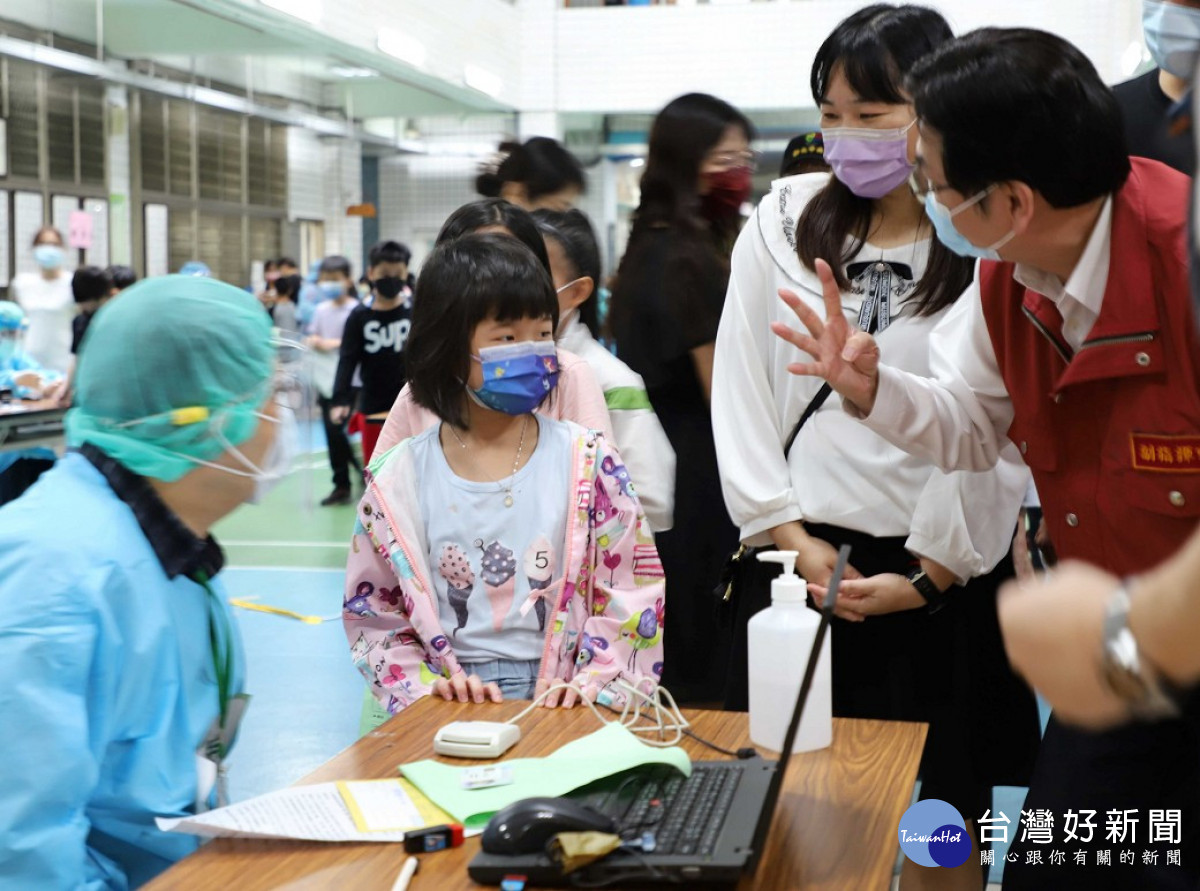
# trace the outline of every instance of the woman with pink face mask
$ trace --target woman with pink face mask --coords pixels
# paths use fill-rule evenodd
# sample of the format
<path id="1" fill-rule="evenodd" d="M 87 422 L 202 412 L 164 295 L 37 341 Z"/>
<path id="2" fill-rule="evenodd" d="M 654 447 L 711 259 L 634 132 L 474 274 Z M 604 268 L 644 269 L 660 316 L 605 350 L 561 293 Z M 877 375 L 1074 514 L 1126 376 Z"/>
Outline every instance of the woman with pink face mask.
<path id="1" fill-rule="evenodd" d="M 911 5 L 875 4 L 841 21 L 817 52 L 810 75 L 813 97 L 820 110 L 825 156 L 832 171 L 779 178 L 748 221 L 732 253 L 730 282 L 716 345 L 713 401 L 714 429 L 725 502 L 746 546 L 797 551 L 796 570 L 822 599 L 839 545 L 853 546 L 831 629 L 834 716 L 929 722 L 920 797 L 946 800 L 959 809 L 970 831 L 991 805 L 991 786 L 1027 784 L 1039 739 L 1035 699 L 1007 666 L 994 608 L 997 586 L 1013 570 L 1007 557 L 1028 475 L 1011 443 L 996 468 L 985 473 L 942 473 L 926 460 L 907 455 L 851 418 L 817 380 L 788 374 L 788 365 L 807 357 L 772 334 L 771 323 L 795 318 L 779 295 L 788 291 L 824 314 L 816 258 L 829 259 L 848 323 L 876 334 L 884 361 L 929 376 L 929 339 L 971 280 L 974 263 L 942 245 L 909 183 L 916 165 L 919 125 L 903 80 L 918 59 L 953 37 L 946 21 L 932 9 Z M 770 602 L 768 577 L 745 571 L 740 595 L 726 704 L 745 709 L 747 690 L 746 621 Z M 974 851 L 960 870 L 930 869 L 906 860 L 900 888 L 981 888 L 980 858 Z"/>
<path id="2" fill-rule="evenodd" d="M 728 255 L 742 221 L 741 208 L 750 196 L 755 156 L 749 149 L 754 130 L 744 114 L 712 95 L 693 93 L 672 100 L 657 116 L 650 131 L 649 149 L 626 253 L 619 267 L 611 301 L 611 324 L 619 358 L 644 380 L 647 395 L 676 455 L 674 528 L 655 536 L 670 589 L 673 635 L 668 638 L 665 683 L 679 701 L 703 702 L 721 698 L 723 667 L 721 640 L 714 616 L 711 592 L 719 580 L 723 559 L 738 539 L 722 502 L 709 412 L 714 344 L 729 274 Z"/>

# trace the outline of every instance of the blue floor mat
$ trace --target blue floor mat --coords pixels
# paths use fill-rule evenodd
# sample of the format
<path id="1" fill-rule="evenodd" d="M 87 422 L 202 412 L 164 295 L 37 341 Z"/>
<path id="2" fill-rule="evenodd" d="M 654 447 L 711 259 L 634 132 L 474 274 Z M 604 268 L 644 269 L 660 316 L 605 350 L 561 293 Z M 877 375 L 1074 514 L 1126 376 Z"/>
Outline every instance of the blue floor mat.
<path id="1" fill-rule="evenodd" d="M 247 659 L 247 690 L 253 697 L 229 761 L 231 799 L 242 800 L 287 786 L 308 773 L 356 740 L 364 682 L 352 665 L 340 618 L 344 572 L 340 570 L 260 570 L 230 568 L 221 573 L 231 598 L 252 598 L 254 602 L 281 607 L 303 614 L 338 618 L 315 626 L 291 618 L 236 608 L 232 609 L 243 637 Z"/>

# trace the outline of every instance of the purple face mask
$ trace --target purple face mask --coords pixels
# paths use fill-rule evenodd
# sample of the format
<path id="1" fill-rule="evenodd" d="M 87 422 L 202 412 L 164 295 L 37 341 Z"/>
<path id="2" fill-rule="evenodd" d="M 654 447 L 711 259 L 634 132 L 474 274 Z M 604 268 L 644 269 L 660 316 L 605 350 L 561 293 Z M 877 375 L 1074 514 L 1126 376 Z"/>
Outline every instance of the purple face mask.
<path id="1" fill-rule="evenodd" d="M 822 130 L 825 149 L 825 158 L 832 168 L 834 175 L 857 196 L 870 199 L 880 198 L 897 188 L 906 181 L 915 166 L 908 159 L 908 130 L 915 124 L 915 120 L 903 128 L 883 129 L 836 127 Z"/>

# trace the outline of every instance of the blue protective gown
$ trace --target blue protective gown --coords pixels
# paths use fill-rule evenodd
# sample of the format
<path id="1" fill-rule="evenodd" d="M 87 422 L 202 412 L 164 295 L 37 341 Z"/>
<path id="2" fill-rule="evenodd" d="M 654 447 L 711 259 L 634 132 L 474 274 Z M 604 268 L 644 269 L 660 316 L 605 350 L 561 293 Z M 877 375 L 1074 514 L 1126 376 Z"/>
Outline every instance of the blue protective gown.
<path id="1" fill-rule="evenodd" d="M 192 814 L 197 793 L 196 749 L 220 709 L 210 635 L 209 593 L 186 577 L 168 578 L 134 515 L 85 456 L 71 452 L 22 497 L 0 510 L 0 799 L 0 887 L 19 889 L 121 889 L 140 885 L 197 847 L 193 836 L 158 831 L 154 817 Z M 212 583 L 227 621 L 217 623 L 220 634 L 232 635 L 235 660 L 231 691 L 241 691 L 244 659 L 222 586 Z"/>

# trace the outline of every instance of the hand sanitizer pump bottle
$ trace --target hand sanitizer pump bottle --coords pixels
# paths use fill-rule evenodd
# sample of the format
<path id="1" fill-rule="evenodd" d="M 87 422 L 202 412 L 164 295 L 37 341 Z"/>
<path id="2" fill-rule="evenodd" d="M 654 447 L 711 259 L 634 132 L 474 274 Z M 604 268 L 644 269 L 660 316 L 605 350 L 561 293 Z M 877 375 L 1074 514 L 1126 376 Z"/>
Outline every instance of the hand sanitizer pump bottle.
<path id="1" fill-rule="evenodd" d="M 807 585 L 795 572 L 796 551 L 772 551 L 758 554 L 758 560 L 782 564 L 784 572 L 772 581 L 772 605 L 753 616 L 748 623 L 749 733 L 754 744 L 775 752 L 781 751 L 820 621 L 820 613 L 807 608 Z M 802 716 L 792 752 L 812 751 L 830 745 L 832 738 L 831 669 L 831 637 L 826 634 L 812 684 Z"/>

